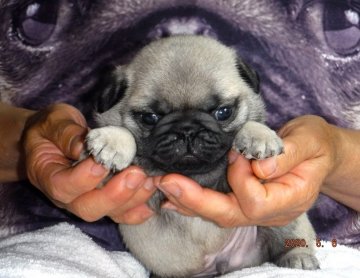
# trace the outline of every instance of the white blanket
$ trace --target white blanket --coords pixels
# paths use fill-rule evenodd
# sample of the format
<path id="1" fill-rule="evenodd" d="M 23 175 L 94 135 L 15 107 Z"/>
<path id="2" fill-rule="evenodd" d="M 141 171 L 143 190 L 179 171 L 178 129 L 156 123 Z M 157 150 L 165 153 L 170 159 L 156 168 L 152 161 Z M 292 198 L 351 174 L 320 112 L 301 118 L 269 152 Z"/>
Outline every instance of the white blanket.
<path id="1" fill-rule="evenodd" d="M 101 278 L 115 277 L 120 278 L 144 278 L 150 275 L 130 254 L 123 252 L 109 252 L 100 247 L 78 229 L 68 224 L 63 223 L 52 227 L 11 237 L 0 241 L 0 278 L 7 278 L 19 277 L 24 278 L 40 278 L 44 277 L 49 278 L 59 277 L 64 278 L 90 278 L 94 277 Z M 343 246 L 332 247 L 327 241 L 324 246 L 316 249 L 316 255 L 320 262 L 321 270 L 309 271 L 281 268 L 269 263 L 264 264 L 258 267 L 250 268 L 225 275 L 222 278 L 250 277 L 360 277 L 360 251 L 355 249 Z"/>

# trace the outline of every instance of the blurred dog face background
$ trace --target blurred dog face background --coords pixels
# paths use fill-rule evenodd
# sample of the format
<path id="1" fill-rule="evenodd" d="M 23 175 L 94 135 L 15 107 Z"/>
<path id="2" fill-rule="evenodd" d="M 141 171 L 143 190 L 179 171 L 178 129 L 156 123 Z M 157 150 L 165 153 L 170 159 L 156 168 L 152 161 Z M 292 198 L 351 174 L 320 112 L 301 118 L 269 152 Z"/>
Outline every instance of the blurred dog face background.
<path id="1" fill-rule="evenodd" d="M 228 0 L 224 1 L 206 0 L 158 0 L 144 0 L 140 1 L 124 0 L 93 1 L 87 0 L 32 0 L 0 0 L 0 101 L 35 109 L 39 109 L 55 101 L 63 101 L 75 105 L 88 115 L 92 106 L 90 100 L 101 74 L 113 63 L 120 64 L 125 63 L 143 46 L 155 39 L 181 33 L 211 36 L 236 49 L 241 57 L 258 72 L 261 82 L 260 89 L 267 106 L 268 124 L 274 128 L 278 128 L 290 119 L 303 114 L 317 114 L 338 125 L 360 129 L 360 2 L 353 0 L 344 1 L 326 0 L 305 1 L 301 0 Z M 318 232 L 325 238 L 335 234 L 346 234 L 342 241 L 355 245 L 360 243 L 359 231 L 353 228 L 359 223 L 354 222 L 355 213 L 322 196 L 310 214 Z M 13 219 L 9 220 L 9 202 L 1 201 L 0 218 L 7 219 L 2 227 L 15 226 L 14 232 L 34 227 L 20 225 L 27 213 L 37 213 L 40 219 L 53 213 L 55 222 L 60 212 L 38 197 L 21 205 L 21 198 L 28 199 L 26 194 L 35 194 L 29 189 L 13 186 L 12 193 L 1 188 L 0 199 L 12 200 Z M 48 205 L 48 212 L 36 208 Z M 24 205 L 29 212 L 24 212 Z M 330 229 L 326 223 L 331 223 Z"/>

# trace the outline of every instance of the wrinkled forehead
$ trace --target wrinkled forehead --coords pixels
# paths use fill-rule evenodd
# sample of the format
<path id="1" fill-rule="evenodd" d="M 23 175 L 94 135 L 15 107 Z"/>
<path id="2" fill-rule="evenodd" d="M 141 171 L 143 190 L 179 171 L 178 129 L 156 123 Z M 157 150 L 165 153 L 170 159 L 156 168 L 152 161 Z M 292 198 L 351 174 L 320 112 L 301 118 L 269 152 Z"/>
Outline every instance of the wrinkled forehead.
<path id="1" fill-rule="evenodd" d="M 220 71 L 216 73 L 194 71 L 192 67 L 188 72 L 182 72 L 175 68 L 150 76 L 140 77 L 131 89 L 130 103 L 135 102 L 137 106 L 153 106 L 158 111 L 179 110 L 201 108 L 208 110 L 223 104 L 230 104 L 241 96 L 242 88 L 241 80 L 238 75 L 230 76 L 233 74 L 224 74 Z"/>
<path id="2" fill-rule="evenodd" d="M 218 107 L 219 105 L 230 104 L 240 97 L 246 85 L 240 77 L 236 67 L 236 58 L 232 55 L 224 55 L 212 53 L 186 53 L 186 56 L 181 53 L 172 53 L 172 57 L 165 57 L 160 55 L 157 57 L 146 57 L 145 64 L 134 66 L 134 73 L 131 83 L 131 103 L 139 107 L 153 106 L 162 111 L 171 110 L 177 110 L 197 108 L 209 109 Z"/>

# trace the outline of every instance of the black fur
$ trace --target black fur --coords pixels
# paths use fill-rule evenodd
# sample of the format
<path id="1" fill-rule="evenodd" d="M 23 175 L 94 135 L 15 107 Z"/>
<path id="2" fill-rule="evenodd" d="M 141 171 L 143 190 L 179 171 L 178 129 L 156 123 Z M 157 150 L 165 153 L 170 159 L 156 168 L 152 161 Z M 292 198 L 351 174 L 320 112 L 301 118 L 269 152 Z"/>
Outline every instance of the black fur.
<path id="1" fill-rule="evenodd" d="M 238 60 L 237 63 L 237 68 L 239 72 L 240 75 L 247 84 L 253 89 L 255 93 L 260 93 L 260 81 L 258 73 L 253 69 L 247 65 L 247 64 L 240 60 Z"/>

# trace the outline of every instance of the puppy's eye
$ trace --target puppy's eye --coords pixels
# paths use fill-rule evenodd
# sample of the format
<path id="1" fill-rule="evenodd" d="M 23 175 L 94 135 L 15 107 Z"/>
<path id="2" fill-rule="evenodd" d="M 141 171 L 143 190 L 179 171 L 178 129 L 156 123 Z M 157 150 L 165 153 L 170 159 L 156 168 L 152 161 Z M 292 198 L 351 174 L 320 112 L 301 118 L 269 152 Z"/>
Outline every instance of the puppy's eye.
<path id="1" fill-rule="evenodd" d="M 232 113 L 232 109 L 233 108 L 225 106 L 227 107 L 222 107 L 214 111 L 214 116 L 217 121 L 225 121 L 229 119 L 231 117 Z"/>
<path id="2" fill-rule="evenodd" d="M 142 122 L 146 124 L 147 125 L 152 126 L 157 124 L 160 119 L 160 116 L 154 113 L 143 113 L 142 115 L 141 113 L 141 118 Z"/>
<path id="3" fill-rule="evenodd" d="M 18 36 L 23 42 L 32 46 L 37 46 L 43 43 L 49 39 L 53 33 L 57 24 L 60 0 L 56 1 L 57 0 L 35 0 L 37 1 L 32 1 L 17 11 L 14 24 L 15 29 Z"/>

